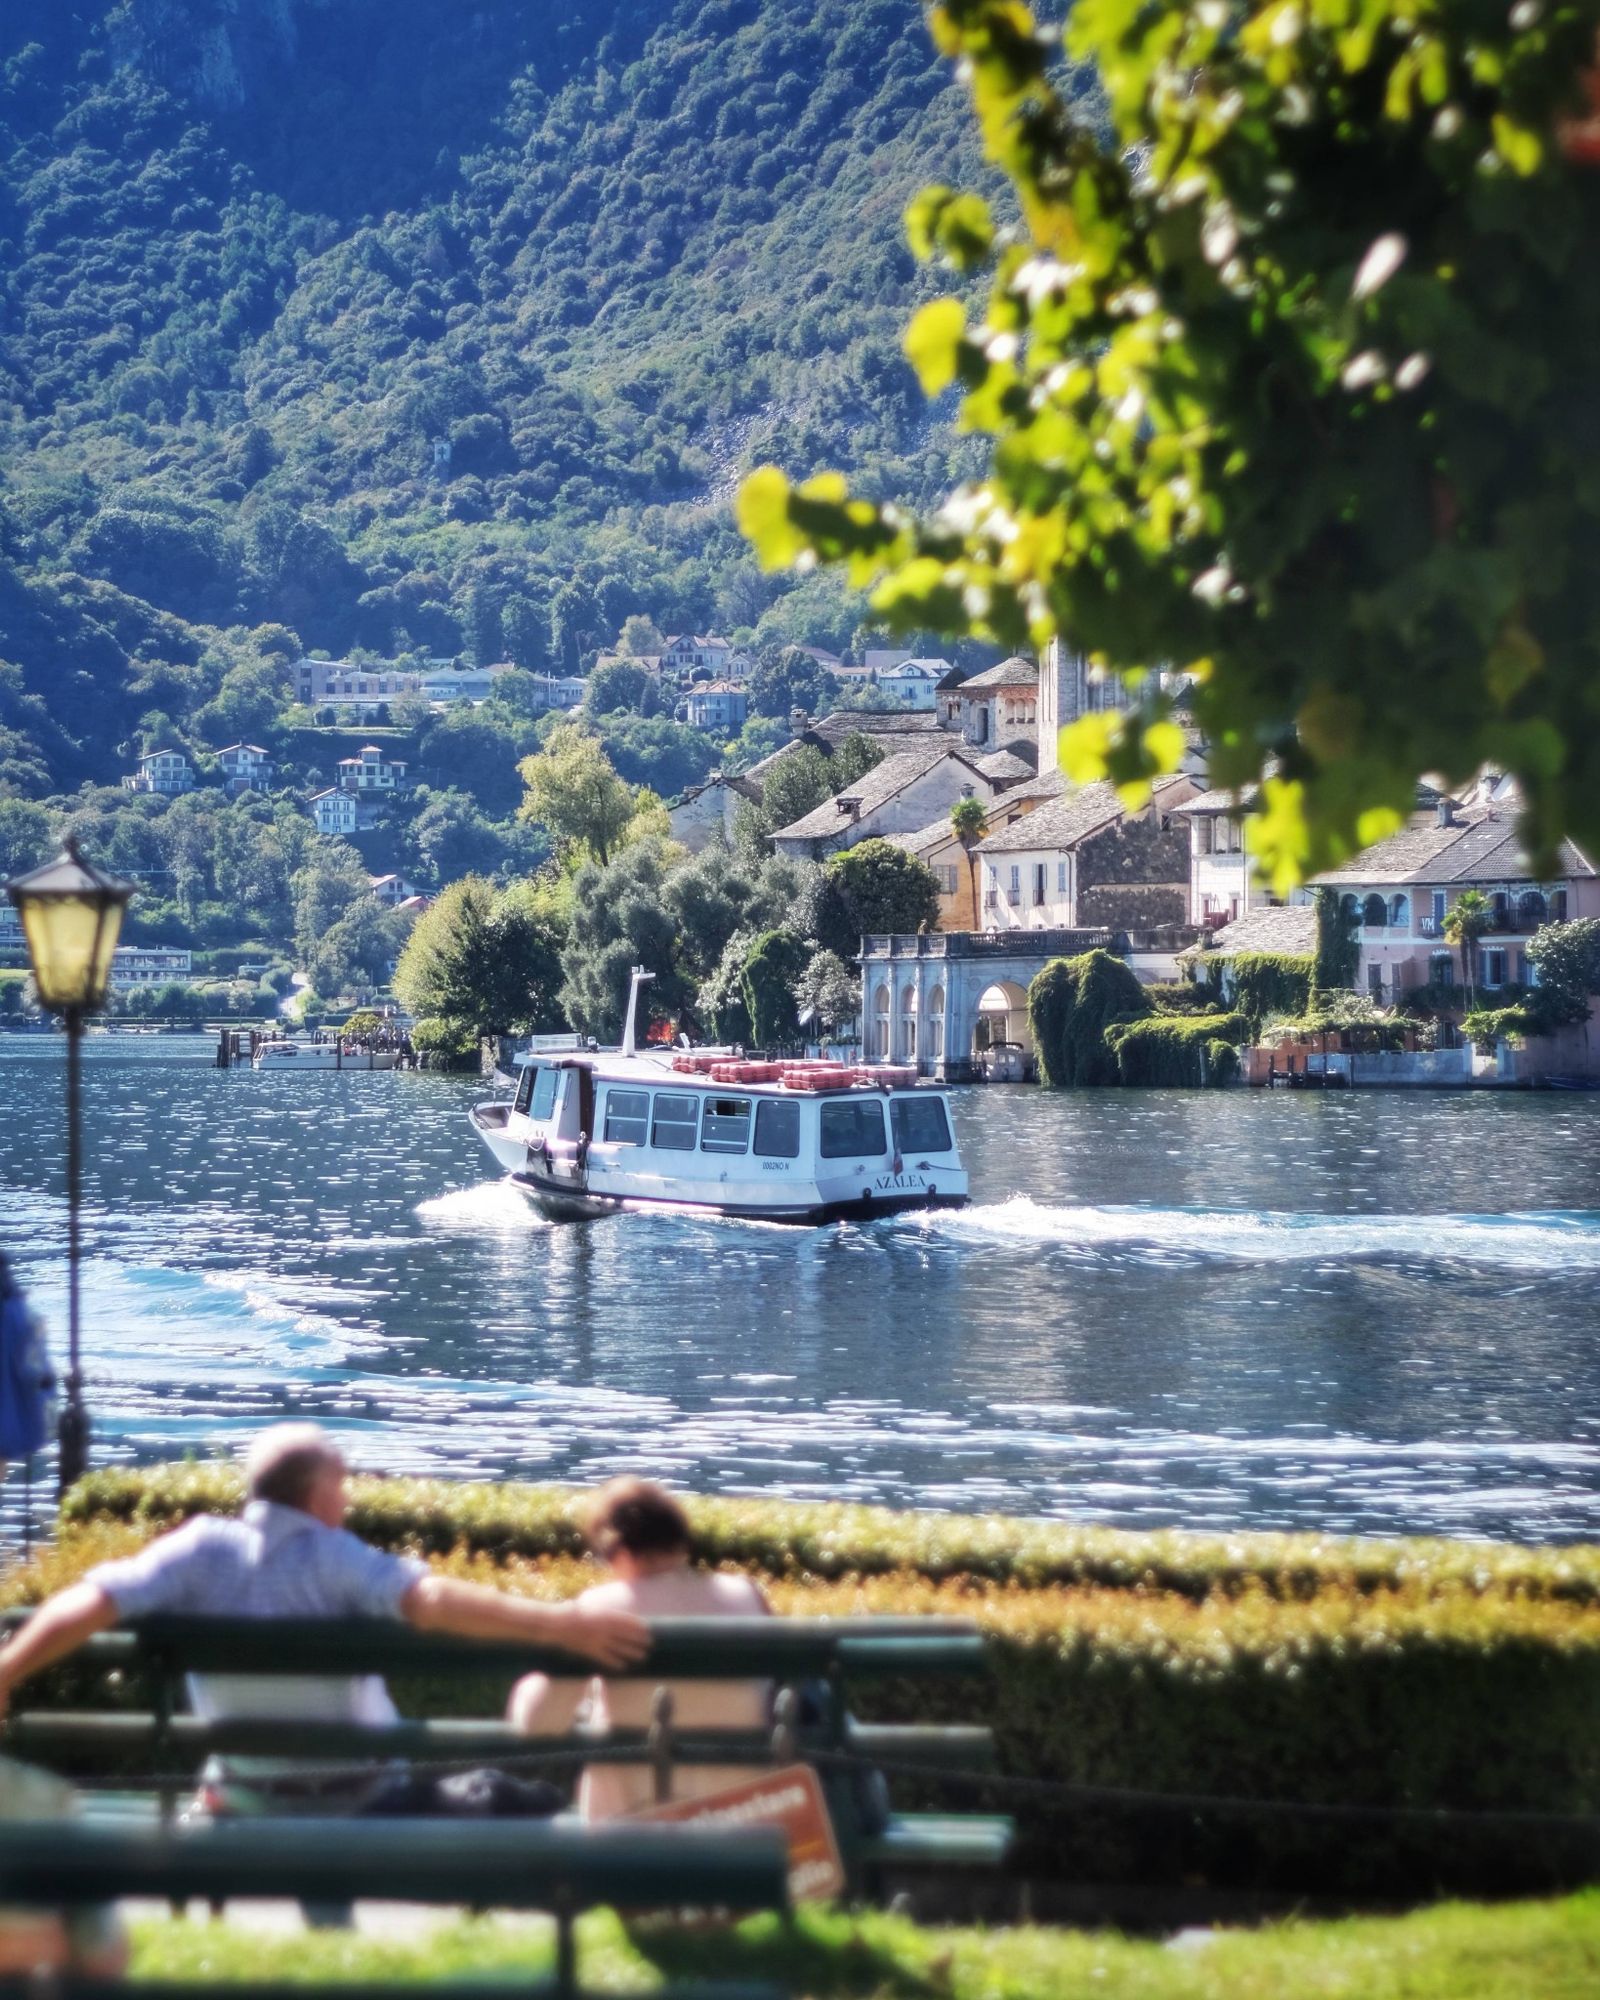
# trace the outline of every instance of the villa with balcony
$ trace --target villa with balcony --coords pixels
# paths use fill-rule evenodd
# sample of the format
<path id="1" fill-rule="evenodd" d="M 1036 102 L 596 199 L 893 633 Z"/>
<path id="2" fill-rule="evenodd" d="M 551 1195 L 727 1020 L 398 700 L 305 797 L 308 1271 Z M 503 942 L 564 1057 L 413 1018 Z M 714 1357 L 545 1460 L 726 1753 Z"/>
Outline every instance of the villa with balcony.
<path id="1" fill-rule="evenodd" d="M 357 755 L 339 760 L 336 769 L 338 788 L 351 793 L 371 795 L 388 795 L 404 792 L 407 788 L 406 774 L 408 767 L 406 761 L 386 759 L 378 746 L 369 744 L 361 747 Z"/>
<path id="2" fill-rule="evenodd" d="M 1337 888 L 1344 912 L 1358 922 L 1361 951 L 1359 985 L 1382 1002 L 1402 1000 L 1406 991 L 1421 985 L 1461 983 L 1465 972 L 1446 932 L 1448 913 L 1463 890 L 1481 891 L 1491 907 L 1491 925 L 1477 947 L 1474 985 L 1487 990 L 1532 980 L 1526 940 L 1546 923 L 1600 916 L 1600 878 L 1590 860 L 1571 842 L 1562 843 L 1558 872 L 1548 880 L 1535 876 L 1523 854 L 1514 809 L 1508 805 L 1463 805 L 1444 795 L 1429 814 L 1417 813 L 1405 828 L 1317 878 L 1313 885 Z"/>
<path id="3" fill-rule="evenodd" d="M 126 791 L 172 797 L 186 794 L 195 788 L 194 770 L 182 750 L 162 749 L 141 756 L 135 773 L 123 777 L 122 786 Z"/>

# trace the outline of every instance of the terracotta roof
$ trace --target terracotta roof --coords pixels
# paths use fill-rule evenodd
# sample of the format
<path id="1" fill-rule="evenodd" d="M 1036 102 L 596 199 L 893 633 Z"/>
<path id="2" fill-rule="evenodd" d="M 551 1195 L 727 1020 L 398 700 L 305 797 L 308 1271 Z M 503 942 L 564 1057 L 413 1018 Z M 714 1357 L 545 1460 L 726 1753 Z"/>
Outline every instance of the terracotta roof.
<path id="1" fill-rule="evenodd" d="M 972 771 L 966 759 L 957 755 L 945 738 L 929 752 L 921 748 L 890 754 L 870 770 L 798 820 L 774 832 L 773 839 L 824 839 L 867 817 L 947 758 Z M 841 797 L 858 801 L 857 810 L 849 816 L 839 808 Z"/>
<path id="2" fill-rule="evenodd" d="M 1220 928 L 1210 937 L 1179 955 L 1185 957 L 1202 953 L 1228 956 L 1257 951 L 1310 956 L 1316 949 L 1316 913 L 1313 905 L 1308 905 L 1264 906 L 1249 910 Z"/>
<path id="3" fill-rule="evenodd" d="M 977 850 L 980 855 L 1043 850 L 1070 849 L 1082 840 L 1125 817 L 1127 812 L 1112 783 L 1100 780 L 1063 793 L 985 838 Z M 1152 803 L 1163 809 L 1163 794 L 1173 787 L 1189 782 L 1179 776 L 1155 781 Z"/>
<path id="4" fill-rule="evenodd" d="M 1003 687 L 1036 687 L 1038 682 L 1038 668 L 1037 663 L 1015 655 L 962 682 L 959 690 L 963 695 L 975 692 L 981 693 Z"/>
<path id="5" fill-rule="evenodd" d="M 1547 879 L 1533 872 L 1524 853 L 1515 815 L 1499 807 L 1458 808 L 1453 823 L 1442 827 L 1433 819 L 1420 819 L 1314 879 L 1319 884 L 1361 886 L 1374 882 L 1425 883 L 1537 881 Z M 1572 842 L 1562 842 L 1557 878 L 1593 878 L 1596 869 Z"/>

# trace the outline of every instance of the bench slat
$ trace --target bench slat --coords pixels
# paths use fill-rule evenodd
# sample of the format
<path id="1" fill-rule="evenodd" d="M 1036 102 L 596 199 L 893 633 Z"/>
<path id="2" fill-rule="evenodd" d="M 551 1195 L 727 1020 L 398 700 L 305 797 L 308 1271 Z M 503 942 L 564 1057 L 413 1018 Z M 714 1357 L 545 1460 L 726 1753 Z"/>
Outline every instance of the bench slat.
<path id="1" fill-rule="evenodd" d="M 612 1823 L 585 1827 L 525 1820 L 370 1819 L 361 1821 L 273 1818 L 154 1829 L 111 1821 L 0 1822 L 0 1901 L 80 1904 L 129 1895 L 187 1898 L 310 1897 L 333 1901 L 363 1898 L 520 1909 L 689 1904 L 747 1910 L 787 1906 L 787 1849 L 781 1831 L 754 1827 L 733 1836 L 687 1828 Z"/>
<path id="2" fill-rule="evenodd" d="M 865 1866 L 947 1866 L 998 1867 L 1004 1865 L 1014 1840 L 1014 1823 L 1006 1816 L 906 1814 L 895 1816 L 883 1832 L 863 1839 L 855 1848 L 851 1859 Z"/>
<path id="3" fill-rule="evenodd" d="M 125 1667 L 150 1662 L 193 1672 L 271 1674 L 384 1673 L 388 1675 L 455 1673 L 510 1675 L 541 1671 L 568 1678 L 593 1669 L 564 1650 L 514 1641 L 466 1640 L 384 1620 L 272 1619 L 270 1646 L 262 1646 L 259 1620 L 163 1616 L 95 1636 L 83 1650 L 96 1665 Z M 618 1678 L 803 1678 L 823 1676 L 836 1666 L 851 1674 L 976 1672 L 985 1666 L 984 1641 L 971 1621 L 951 1619 L 658 1619 L 650 1622 L 652 1644 L 647 1660 Z"/>
<path id="4" fill-rule="evenodd" d="M 427 1762 L 504 1763 L 556 1751 L 569 1752 L 576 1763 L 636 1761 L 647 1749 L 648 1731 L 619 1727 L 593 1742 L 570 1735 L 529 1737 L 500 1722 L 489 1720 L 410 1721 L 380 1728 L 351 1723 L 262 1719 L 207 1720 L 185 1714 L 161 1723 L 153 1713 L 38 1710 L 13 1714 L 6 1727 L 6 1742 L 18 1755 L 44 1757 L 80 1750 L 125 1755 L 165 1745 L 195 1763 L 210 1753 L 362 1762 L 400 1757 Z M 993 1733 L 983 1726 L 863 1724 L 848 1720 L 844 1747 L 853 1754 L 884 1763 L 912 1762 L 934 1767 L 991 1768 L 994 1758 Z M 702 1730 L 674 1732 L 674 1762 L 766 1765 L 773 1758 L 770 1729 L 717 1732 Z"/>

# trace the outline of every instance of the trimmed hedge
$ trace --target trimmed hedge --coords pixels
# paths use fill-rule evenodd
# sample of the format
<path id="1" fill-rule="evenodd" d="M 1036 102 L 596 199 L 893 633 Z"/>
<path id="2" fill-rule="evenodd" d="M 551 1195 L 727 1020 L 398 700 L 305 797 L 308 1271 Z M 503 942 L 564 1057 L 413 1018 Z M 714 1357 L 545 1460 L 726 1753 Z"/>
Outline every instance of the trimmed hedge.
<path id="1" fill-rule="evenodd" d="M 758 1572 L 781 1612 L 963 1612 L 992 1635 L 993 1681 L 862 1687 L 861 1711 L 891 1719 L 982 1719 L 995 1726 L 1004 1773 L 1082 1785 L 1318 1802 L 1600 1813 L 1600 1548 L 1534 1549 L 1437 1541 L 1379 1543 L 1284 1535 L 1188 1536 L 786 1502 L 710 1499 L 690 1503 L 700 1559 Z M 958 1789 L 927 1794 L 930 1800 L 1018 1812 L 1027 1870 L 1077 1879 L 1207 1882 L 1361 1896 L 1543 1888 L 1600 1876 L 1600 1837 L 1529 1825 L 1473 1827 L 1282 1820 Z M 594 1574 L 578 1557 L 577 1494 L 563 1489 L 358 1480 L 350 1525 L 376 1543 L 425 1551 L 443 1567 L 545 1595 L 570 1595 Z M 6 1583 L 8 1599 L 35 1595 L 193 1512 L 237 1505 L 241 1487 L 230 1467 L 202 1465 L 97 1474 L 69 1495 L 59 1546 Z M 400 1688 L 402 1700 L 436 1713 L 482 1708 L 483 1690 Z M 57 1679 L 57 1697 L 83 1702 L 82 1673 Z M 897 1796 L 914 1803 L 920 1787 L 897 1778 Z"/>
<path id="2" fill-rule="evenodd" d="M 1161 1087 L 1216 1087 L 1232 1082 L 1240 1072 L 1236 1046 L 1251 1039 L 1251 1025 L 1242 1013 L 1182 1016 L 1160 1016 L 1114 1025 L 1106 1031 L 1106 1044 L 1116 1058 L 1120 1082 L 1128 1086 Z"/>

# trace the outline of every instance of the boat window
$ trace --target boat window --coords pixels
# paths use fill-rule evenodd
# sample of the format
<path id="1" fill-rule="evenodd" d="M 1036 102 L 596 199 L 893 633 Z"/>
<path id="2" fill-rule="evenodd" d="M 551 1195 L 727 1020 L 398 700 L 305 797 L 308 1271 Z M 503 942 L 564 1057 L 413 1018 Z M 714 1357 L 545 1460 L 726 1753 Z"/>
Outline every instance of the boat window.
<path id="1" fill-rule="evenodd" d="M 950 1151 L 952 1144 L 944 1102 L 939 1096 L 919 1095 L 894 1098 L 891 1102 L 891 1120 L 896 1150 L 903 1154 Z"/>
<path id="2" fill-rule="evenodd" d="M 525 1066 L 518 1079 L 514 1108 L 519 1113 L 527 1113 L 535 1071 L 529 1066 Z"/>
<path id="3" fill-rule="evenodd" d="M 537 1072 L 537 1079 L 533 1092 L 529 1114 L 535 1120 L 548 1120 L 553 1114 L 559 1078 L 559 1071 L 552 1067 L 541 1067 Z"/>
<path id="4" fill-rule="evenodd" d="M 747 1150 L 749 1141 L 751 1100 L 745 1098 L 725 1097 L 707 1097 L 704 1106 L 701 1142 L 701 1149 L 710 1152 L 743 1154 Z"/>
<path id="5" fill-rule="evenodd" d="M 656 1149 L 693 1151 L 696 1146 L 699 1098 L 692 1094 L 658 1093 L 653 1100 L 651 1144 Z"/>
<path id="6" fill-rule="evenodd" d="M 852 1158 L 881 1156 L 886 1151 L 882 1105 L 878 1099 L 825 1103 L 820 1108 L 820 1151 L 823 1158 Z"/>
<path id="7" fill-rule="evenodd" d="M 648 1122 L 649 1096 L 648 1092 L 609 1088 L 606 1093 L 604 1137 L 607 1142 L 642 1146 L 645 1142 Z"/>
<path id="8" fill-rule="evenodd" d="M 800 1152 L 800 1105 L 770 1098 L 757 1101 L 753 1153 L 766 1157 L 797 1158 Z"/>

